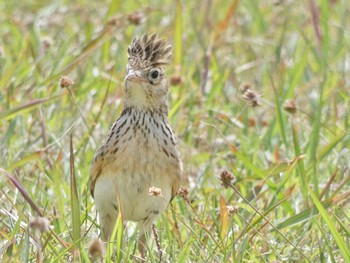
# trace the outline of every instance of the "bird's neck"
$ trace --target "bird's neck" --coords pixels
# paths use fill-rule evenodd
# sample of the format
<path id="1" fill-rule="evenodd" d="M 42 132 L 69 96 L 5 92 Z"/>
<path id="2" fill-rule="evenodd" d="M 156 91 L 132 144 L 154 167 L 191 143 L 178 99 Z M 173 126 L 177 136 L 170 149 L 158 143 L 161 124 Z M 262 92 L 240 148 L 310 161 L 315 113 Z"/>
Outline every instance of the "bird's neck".
<path id="1" fill-rule="evenodd" d="M 157 114 L 155 115 L 161 116 L 167 119 L 168 117 L 168 104 L 166 99 L 162 102 L 154 103 L 156 102 L 150 103 L 134 103 L 137 101 L 134 101 L 126 99 L 124 102 L 123 112 L 124 111 L 139 112 L 143 112 L 153 114 Z"/>
<path id="2" fill-rule="evenodd" d="M 168 109 L 167 94 L 147 95 L 147 93 L 143 90 L 139 88 L 132 88 L 126 90 L 124 102 L 124 108 L 128 108 L 135 109 L 143 111 L 150 111 L 158 114 L 167 117 L 168 113 Z"/>

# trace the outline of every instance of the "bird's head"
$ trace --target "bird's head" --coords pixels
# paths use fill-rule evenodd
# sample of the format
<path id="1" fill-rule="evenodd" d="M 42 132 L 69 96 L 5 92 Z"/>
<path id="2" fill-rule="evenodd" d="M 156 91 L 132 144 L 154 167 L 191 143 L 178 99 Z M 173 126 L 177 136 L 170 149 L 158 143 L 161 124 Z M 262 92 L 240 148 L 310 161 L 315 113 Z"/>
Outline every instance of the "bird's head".
<path id="1" fill-rule="evenodd" d="M 126 94 L 125 103 L 125 107 L 131 107 L 144 108 L 154 110 L 158 110 L 163 107 L 167 107 L 167 96 L 169 88 L 168 82 L 164 70 L 164 66 L 168 64 L 172 55 L 171 48 L 164 40 L 158 38 L 156 34 L 149 36 L 147 34 L 139 38 L 135 37 L 128 49 L 128 64 L 126 69 L 125 82 L 125 90 Z"/>

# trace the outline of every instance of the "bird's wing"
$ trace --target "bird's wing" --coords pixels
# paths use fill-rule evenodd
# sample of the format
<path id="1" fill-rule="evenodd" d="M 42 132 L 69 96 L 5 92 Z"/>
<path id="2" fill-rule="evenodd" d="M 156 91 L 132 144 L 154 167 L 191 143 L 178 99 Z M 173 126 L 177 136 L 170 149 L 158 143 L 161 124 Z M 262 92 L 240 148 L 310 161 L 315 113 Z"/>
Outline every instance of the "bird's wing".
<path id="1" fill-rule="evenodd" d="M 108 148 L 108 138 L 110 138 L 114 131 L 119 120 L 122 116 L 123 116 L 124 112 L 124 110 L 121 115 L 112 126 L 108 134 L 105 138 L 104 142 L 100 145 L 93 159 L 90 169 L 90 177 L 89 175 L 90 183 L 90 192 L 93 198 L 94 196 L 94 191 L 95 185 L 97 178 L 101 175 L 104 165 L 107 160 L 107 158 L 109 162 L 114 156 L 109 153 L 105 150 Z"/>
<path id="2" fill-rule="evenodd" d="M 174 177 L 174 180 L 172 184 L 172 189 L 170 202 L 171 202 L 173 198 L 177 195 L 177 191 L 178 191 L 180 185 L 181 179 L 183 172 L 183 167 L 182 163 L 181 158 L 182 157 L 178 156 L 178 170 Z"/>
<path id="3" fill-rule="evenodd" d="M 90 174 L 89 179 L 90 177 L 90 192 L 93 198 L 94 196 L 94 191 L 95 185 L 97 178 L 101 175 L 103 166 L 104 158 L 101 157 L 101 151 L 102 153 L 104 146 L 104 142 L 99 148 L 93 159 L 90 169 Z"/>
<path id="4" fill-rule="evenodd" d="M 98 153 L 97 153 L 94 158 L 94 159 L 91 164 L 90 171 L 90 193 L 94 198 L 94 193 L 95 185 L 97 178 L 101 175 L 102 169 L 102 162 L 103 162 L 101 158 L 96 158 L 98 155 Z"/>

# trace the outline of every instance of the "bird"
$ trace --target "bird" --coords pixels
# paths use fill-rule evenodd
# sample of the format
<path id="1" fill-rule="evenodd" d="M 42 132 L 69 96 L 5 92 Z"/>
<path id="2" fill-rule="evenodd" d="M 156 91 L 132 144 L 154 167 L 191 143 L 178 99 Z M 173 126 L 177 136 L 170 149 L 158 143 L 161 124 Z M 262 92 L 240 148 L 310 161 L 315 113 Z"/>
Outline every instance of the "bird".
<path id="1" fill-rule="evenodd" d="M 175 196 L 181 181 L 183 170 L 183 166 L 176 137 L 173 132 L 168 119 L 168 104 L 169 84 L 165 72 L 165 66 L 169 64 L 172 56 L 172 47 L 163 39 L 159 38 L 157 34 L 145 34 L 139 38 L 135 36 L 127 49 L 128 57 L 124 81 L 124 96 L 123 109 L 120 115 L 111 127 L 107 135 L 94 156 L 90 170 L 90 190 L 98 213 L 102 239 L 106 241 L 110 240 L 119 212 L 124 222 L 130 221 L 137 222 L 139 231 L 138 247 L 144 257 L 146 238 L 154 221 L 165 211 L 168 205 Z M 150 194 L 151 189 L 156 189 L 157 194 Z"/>

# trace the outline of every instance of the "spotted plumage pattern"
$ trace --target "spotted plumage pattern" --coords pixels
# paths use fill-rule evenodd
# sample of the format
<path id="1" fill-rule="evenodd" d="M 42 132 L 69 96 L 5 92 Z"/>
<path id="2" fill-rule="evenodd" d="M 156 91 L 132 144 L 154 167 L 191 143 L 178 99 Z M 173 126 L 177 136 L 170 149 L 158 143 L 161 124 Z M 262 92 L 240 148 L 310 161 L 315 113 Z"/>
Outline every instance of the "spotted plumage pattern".
<path id="1" fill-rule="evenodd" d="M 121 212 L 124 221 L 133 221 L 139 223 L 140 235 L 139 247 L 142 255 L 144 251 L 145 236 L 154 220 L 163 212 L 176 193 L 179 186 L 182 172 L 182 164 L 175 137 L 168 121 L 168 108 L 167 97 L 169 90 L 169 86 L 163 67 L 170 62 L 171 54 L 171 47 L 163 40 L 159 39 L 157 35 L 145 36 L 134 39 L 128 49 L 129 56 L 125 79 L 125 90 L 124 109 L 119 117 L 112 126 L 109 132 L 95 154 L 90 171 L 90 191 L 95 200 L 96 207 L 98 211 L 103 240 L 109 240 L 119 212 Z M 160 189 L 161 195 L 151 196 L 148 189 Z"/>

